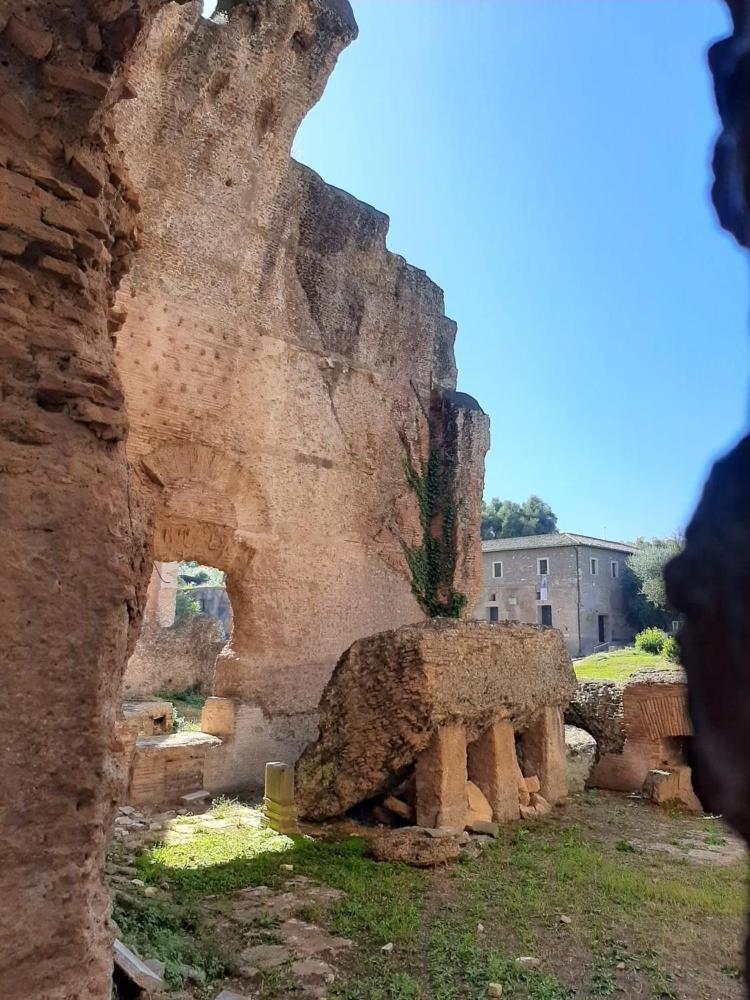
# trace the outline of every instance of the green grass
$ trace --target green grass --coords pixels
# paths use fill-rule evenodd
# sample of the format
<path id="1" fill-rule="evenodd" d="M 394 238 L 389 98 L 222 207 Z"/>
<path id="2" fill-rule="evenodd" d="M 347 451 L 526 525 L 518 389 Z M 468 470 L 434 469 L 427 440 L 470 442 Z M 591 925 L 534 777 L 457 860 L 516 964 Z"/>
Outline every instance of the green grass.
<path id="1" fill-rule="evenodd" d="M 625 680 L 638 671 L 647 670 L 675 670 L 677 665 L 660 656 L 641 652 L 632 647 L 605 653 L 594 654 L 574 662 L 575 673 L 579 680 L 609 680 L 618 681 Z"/>
<path id="2" fill-rule="evenodd" d="M 226 931 L 212 939 L 210 915 L 230 913 L 229 894 L 248 886 L 265 885 L 280 889 L 290 876 L 281 866 L 293 864 L 293 872 L 346 893 L 330 908 L 309 916 L 355 942 L 348 971 L 332 987 L 329 996 L 349 1000 L 484 1000 L 489 982 L 500 982 L 508 1000 L 561 1000 L 608 997 L 622 992 L 622 975 L 638 977 L 638 996 L 668 999 L 678 997 L 669 967 L 674 942 L 688 941 L 690 933 L 714 933 L 716 976 L 726 982 L 734 955 L 717 944 L 741 928 L 746 892 L 743 866 L 704 866 L 624 848 L 615 831 L 606 842 L 578 825 L 509 826 L 475 858 L 434 872 L 372 861 L 359 837 L 327 842 L 285 837 L 267 829 L 244 826 L 198 831 L 188 844 L 157 845 L 141 853 L 136 862 L 142 880 L 161 887 L 159 899 L 138 898 L 134 906 L 118 898 L 115 915 L 125 939 L 145 956 L 166 960 L 169 982 L 180 983 L 180 964 L 204 970 L 209 986 L 230 973 L 237 948 Z M 269 974 L 262 983 L 262 997 L 279 996 L 290 984 Z M 521 972 L 514 962 L 520 954 L 540 957 L 542 967 Z M 276 922 L 262 919 L 243 932 L 268 937 Z M 219 812 L 230 815 L 236 807 L 230 800 L 219 804 Z M 670 945 L 659 954 L 658 945 L 666 930 Z M 608 809 L 607 803 L 593 803 L 587 809 Z M 394 944 L 390 954 L 380 950 L 388 942 Z M 624 962 L 627 972 L 616 972 L 616 964 Z M 711 822 L 703 835 L 716 835 Z M 683 825 L 693 820 L 675 818 L 672 822 Z M 560 914 L 569 915 L 570 923 L 561 924 Z M 574 945 L 575 962 L 566 956 Z"/>

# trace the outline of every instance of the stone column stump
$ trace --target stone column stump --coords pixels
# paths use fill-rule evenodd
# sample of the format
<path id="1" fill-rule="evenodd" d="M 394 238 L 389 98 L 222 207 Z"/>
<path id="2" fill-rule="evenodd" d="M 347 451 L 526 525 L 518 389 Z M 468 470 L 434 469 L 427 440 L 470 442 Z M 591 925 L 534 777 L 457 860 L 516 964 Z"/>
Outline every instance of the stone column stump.
<path id="1" fill-rule="evenodd" d="M 435 732 L 429 745 L 419 756 L 416 763 L 416 803 L 417 825 L 428 828 L 445 827 L 464 829 L 467 808 L 467 755 L 465 730 L 463 726 L 445 726 Z"/>
<path id="2" fill-rule="evenodd" d="M 515 746 L 515 738 L 513 726 L 509 721 L 500 721 L 491 726 L 474 742 L 468 746 L 468 771 L 470 780 L 477 784 L 492 807 L 494 820 L 499 823 L 504 823 L 519 819 L 518 765 Z"/>
<path id="3" fill-rule="evenodd" d="M 567 793 L 566 764 L 566 755 L 562 712 L 557 706 L 547 706 L 539 712 L 521 738 L 521 744 L 525 776 L 535 775 L 539 778 L 541 795 L 551 805 L 564 801 Z"/>
<path id="4" fill-rule="evenodd" d="M 268 762 L 265 768 L 265 790 L 263 812 L 265 824 L 277 832 L 288 835 L 299 833 L 294 795 L 294 766 L 281 762 Z"/>

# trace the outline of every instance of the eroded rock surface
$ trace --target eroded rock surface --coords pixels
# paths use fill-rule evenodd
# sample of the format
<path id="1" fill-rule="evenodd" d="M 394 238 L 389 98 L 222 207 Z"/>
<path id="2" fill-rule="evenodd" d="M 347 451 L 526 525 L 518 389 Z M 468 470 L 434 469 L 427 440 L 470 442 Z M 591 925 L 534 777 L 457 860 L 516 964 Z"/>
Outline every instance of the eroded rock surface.
<path id="1" fill-rule="evenodd" d="M 388 218 L 289 158 L 293 137 L 304 114 L 318 99 L 340 52 L 356 33 L 347 3 L 317 0 L 277 0 L 234 7 L 222 25 L 200 18 L 200 3 L 164 6 L 131 77 L 138 96 L 118 111 L 118 126 L 132 176 L 143 196 L 143 246 L 117 303 L 123 321 L 116 348 L 132 425 L 128 446 L 139 491 L 153 516 L 155 557 L 166 560 L 192 558 L 225 570 L 235 620 L 232 639 L 217 661 L 213 694 L 237 700 L 236 723 L 213 788 L 260 784 L 266 759 L 294 759 L 315 733 L 319 697 L 342 650 L 360 636 L 422 619 L 426 604 L 471 606 L 480 584 L 479 522 L 488 419 L 470 397 L 455 392 L 454 323 L 444 315 L 443 293 L 426 275 L 386 249 Z M 442 500 L 439 511 L 424 511 L 404 470 L 408 460 L 418 477 L 433 476 Z M 426 531 L 438 536 L 450 515 L 446 553 L 422 573 Z M 422 587 L 438 562 L 448 570 L 426 597 Z"/>
<path id="2" fill-rule="evenodd" d="M 305 750 L 297 765 L 297 800 L 300 814 L 317 820 L 341 814 L 356 804 L 384 792 L 426 750 L 435 732 L 446 727 L 460 726 L 465 743 L 476 739 L 496 721 L 507 718 L 520 728 L 547 706 L 562 706 L 568 701 L 575 683 L 572 667 L 560 633 L 538 627 L 511 623 L 493 624 L 437 619 L 422 625 L 405 627 L 355 642 L 342 656 L 321 700 L 320 738 Z"/>

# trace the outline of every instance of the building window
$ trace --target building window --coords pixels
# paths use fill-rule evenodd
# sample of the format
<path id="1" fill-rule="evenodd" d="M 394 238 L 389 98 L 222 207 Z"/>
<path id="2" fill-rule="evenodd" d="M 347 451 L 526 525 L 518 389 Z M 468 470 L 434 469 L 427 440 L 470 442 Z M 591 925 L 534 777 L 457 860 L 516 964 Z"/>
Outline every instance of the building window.
<path id="1" fill-rule="evenodd" d="M 502 561 L 496 561 L 492 563 L 492 574 L 493 578 L 502 578 L 503 574 Z"/>
<path id="2" fill-rule="evenodd" d="M 598 575 L 598 559 L 594 557 L 590 557 L 590 569 L 591 575 Z"/>
<path id="3" fill-rule="evenodd" d="M 540 608 L 540 621 L 542 625 L 552 627 L 552 607 L 549 605 L 542 605 Z"/>
<path id="4" fill-rule="evenodd" d="M 497 599 L 496 594 L 497 593 L 491 593 L 489 598 L 490 602 L 496 602 Z"/>
<path id="5" fill-rule="evenodd" d="M 497 623 L 499 620 L 499 609 L 496 607 L 489 607 L 489 621 L 492 623 Z"/>
<path id="6" fill-rule="evenodd" d="M 538 573 L 541 577 L 541 575 L 548 575 L 549 571 L 549 562 L 548 558 L 540 558 L 537 560 L 538 566 Z"/>
<path id="7" fill-rule="evenodd" d="M 619 574 L 619 563 L 613 559 L 611 562 L 611 574 L 614 579 L 618 578 Z"/>

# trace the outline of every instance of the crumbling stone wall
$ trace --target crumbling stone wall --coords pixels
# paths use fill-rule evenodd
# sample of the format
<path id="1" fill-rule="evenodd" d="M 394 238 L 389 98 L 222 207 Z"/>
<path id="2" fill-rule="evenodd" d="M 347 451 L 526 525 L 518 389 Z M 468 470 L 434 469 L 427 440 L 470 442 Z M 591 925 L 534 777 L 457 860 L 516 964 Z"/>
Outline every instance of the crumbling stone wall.
<path id="1" fill-rule="evenodd" d="M 143 246 L 117 301 L 123 323 L 116 348 L 133 430 L 127 443 L 139 493 L 153 516 L 156 559 L 192 558 L 225 569 L 234 615 L 233 636 L 218 660 L 213 694 L 237 700 L 239 716 L 254 719 L 255 742 L 292 759 L 315 734 L 318 700 L 340 652 L 359 636 L 420 620 L 425 614 L 407 555 L 425 545 L 419 498 L 405 471 L 406 458 L 427 461 L 436 438 L 447 490 L 448 550 L 433 590 L 446 605 L 456 594 L 474 598 L 479 586 L 478 516 L 487 438 L 487 418 L 469 397 L 455 396 L 454 324 L 444 316 L 443 294 L 424 274 L 385 248 L 388 219 L 289 158 L 292 139 L 302 117 L 318 98 L 338 54 L 357 31 L 347 5 L 319 0 L 283 0 L 235 7 L 224 25 L 201 19 L 199 3 L 163 8 L 132 78 L 138 96 L 118 110 L 118 125 L 131 173 L 143 197 Z M 262 768 L 235 726 L 216 785 L 228 788 L 262 780 Z"/>
<path id="2" fill-rule="evenodd" d="M 146 696 L 161 691 L 181 691 L 193 689 L 206 693 L 211 691 L 216 659 L 225 644 L 223 628 L 217 619 L 203 615 L 191 615 L 177 620 L 172 626 L 165 628 L 153 623 L 143 625 L 138 641 L 128 662 L 123 680 L 122 693 L 127 698 Z"/>
<path id="3" fill-rule="evenodd" d="M 0 614 L 3 628 L 2 775 L 0 826 L 0 981 L 7 1000 L 108 998 L 111 960 L 107 897 L 102 880 L 104 844 L 123 773 L 118 770 L 114 729 L 121 675 L 144 600 L 147 567 L 144 526 L 130 486 L 124 444 L 127 422 L 110 336 L 114 289 L 128 267 L 137 241 L 137 200 L 111 132 L 110 108 L 130 92 L 125 66 L 157 4 L 138 0 L 108 0 L 63 4 L 40 0 L 15 4 L 0 2 L 0 499 L 5 570 L 0 581 Z"/>

